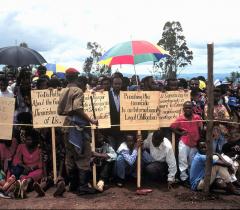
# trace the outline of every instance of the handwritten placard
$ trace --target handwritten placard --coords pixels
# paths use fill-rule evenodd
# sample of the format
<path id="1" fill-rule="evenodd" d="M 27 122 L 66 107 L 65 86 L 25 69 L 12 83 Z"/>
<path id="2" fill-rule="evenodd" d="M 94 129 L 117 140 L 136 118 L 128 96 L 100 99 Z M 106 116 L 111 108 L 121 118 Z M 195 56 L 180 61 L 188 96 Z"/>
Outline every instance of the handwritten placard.
<path id="1" fill-rule="evenodd" d="M 189 101 L 190 99 L 190 91 L 169 91 L 162 93 L 161 91 L 159 94 L 159 127 L 169 127 L 174 120 L 182 113 L 183 109 L 183 105 L 185 101 Z"/>
<path id="2" fill-rule="evenodd" d="M 120 91 L 120 130 L 155 130 L 161 127 L 169 127 L 172 122 L 181 114 L 184 102 L 190 100 L 190 92 L 178 91 L 169 91 L 164 93 L 156 91 Z"/>
<path id="3" fill-rule="evenodd" d="M 15 98 L 4 97 L 0 97 L 0 139 L 8 140 L 12 140 L 13 120 L 14 116 L 15 104 Z"/>
<path id="4" fill-rule="evenodd" d="M 149 130 L 149 129 L 153 130 L 158 128 L 159 122 L 158 113 L 159 115 L 159 92 L 155 91 L 121 91 L 120 94 L 120 129 L 123 130 Z"/>
<path id="5" fill-rule="evenodd" d="M 55 127 L 62 126 L 65 118 L 64 116 L 59 116 L 57 113 L 57 107 L 58 107 L 60 92 L 62 91 L 55 89 L 51 90 L 35 90 L 31 91 L 32 110 L 33 120 L 33 126 L 34 128 Z"/>
<path id="6" fill-rule="evenodd" d="M 96 116 L 96 118 L 98 121 L 98 127 L 101 128 L 109 128 L 111 127 L 110 116 L 109 100 L 109 96 L 107 91 L 103 91 L 105 92 L 96 92 L 93 94 L 89 92 L 84 93 L 84 111 L 91 119 L 95 118 L 93 117 L 93 113 L 91 101 L 91 95 L 93 99 L 93 104 Z"/>

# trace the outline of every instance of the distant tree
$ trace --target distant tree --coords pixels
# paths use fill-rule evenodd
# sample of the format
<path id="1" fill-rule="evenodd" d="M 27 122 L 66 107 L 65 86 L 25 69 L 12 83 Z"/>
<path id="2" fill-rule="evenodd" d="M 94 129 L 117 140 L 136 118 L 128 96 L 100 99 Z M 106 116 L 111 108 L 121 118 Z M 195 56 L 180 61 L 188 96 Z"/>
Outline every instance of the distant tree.
<path id="1" fill-rule="evenodd" d="M 171 57 L 167 57 L 163 59 L 162 59 L 157 63 L 156 64 L 158 68 L 162 70 L 162 77 L 169 78 L 176 78 L 177 74 L 186 66 L 190 64 L 193 58 L 193 52 L 188 49 L 187 45 L 181 24 L 178 22 L 172 21 L 174 22 L 166 22 L 163 29 L 162 37 L 157 44 L 162 47 L 170 53 Z"/>
<path id="2" fill-rule="evenodd" d="M 93 59 L 90 55 L 90 57 L 87 57 L 84 62 L 83 66 L 83 70 L 88 76 L 91 72 L 93 63 Z"/>
<path id="3" fill-rule="evenodd" d="M 28 44 L 26 42 L 22 42 L 18 45 L 21 47 L 23 47 L 28 48 Z"/>
<path id="4" fill-rule="evenodd" d="M 90 50 L 90 56 L 86 58 L 84 63 L 83 66 L 83 71 L 88 75 L 92 74 L 96 75 L 105 74 L 111 74 L 111 68 L 105 65 L 99 65 L 98 62 L 100 58 L 102 55 L 103 50 L 100 45 L 96 42 L 88 42 L 87 45 L 87 49 Z"/>
<path id="5" fill-rule="evenodd" d="M 240 74 L 237 70 L 236 72 L 231 72 L 229 77 L 226 77 L 226 80 L 229 82 L 235 83 L 240 81 Z"/>

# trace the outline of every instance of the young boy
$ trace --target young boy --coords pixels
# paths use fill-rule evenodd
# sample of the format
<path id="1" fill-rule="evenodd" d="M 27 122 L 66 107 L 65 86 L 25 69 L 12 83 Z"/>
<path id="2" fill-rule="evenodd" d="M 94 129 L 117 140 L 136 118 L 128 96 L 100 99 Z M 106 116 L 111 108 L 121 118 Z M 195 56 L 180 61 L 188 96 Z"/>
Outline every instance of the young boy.
<path id="1" fill-rule="evenodd" d="M 117 186 L 122 187 L 124 182 L 125 182 L 126 175 L 130 175 L 135 176 L 135 171 L 136 167 L 135 167 L 137 155 L 137 150 L 140 144 L 137 144 L 136 142 L 136 138 L 134 134 L 129 133 L 125 135 L 125 140 L 119 147 L 117 151 L 118 156 L 116 162 L 115 167 L 115 171 L 117 179 Z"/>
<path id="2" fill-rule="evenodd" d="M 180 178 L 183 183 L 187 185 L 188 183 L 188 176 L 187 172 L 193 158 L 197 151 L 196 146 L 200 138 L 200 130 L 202 127 L 201 117 L 199 115 L 193 114 L 192 102 L 190 101 L 186 101 L 183 105 L 183 111 L 184 113 L 177 118 L 174 123 L 171 124 L 172 131 L 179 135 L 180 135 L 179 148 L 179 160 Z"/>
<path id="3" fill-rule="evenodd" d="M 199 142 L 198 145 L 198 151 L 193 160 L 192 163 L 190 171 L 190 175 L 191 189 L 194 190 L 203 190 L 204 188 L 205 165 L 206 159 L 206 143 L 204 142 Z M 213 162 L 213 166 L 212 168 L 210 184 L 214 182 L 216 178 L 220 178 L 223 179 L 226 184 L 226 191 L 231 194 L 240 195 L 240 191 L 237 190 L 234 186 L 231 181 L 231 176 L 229 172 L 230 171 L 232 171 L 232 164 L 231 164 L 227 162 L 219 155 L 218 157 L 214 158 Z"/>
<path id="4" fill-rule="evenodd" d="M 104 184 L 109 181 L 109 178 L 111 174 L 112 168 L 113 170 L 113 165 L 117 157 L 117 155 L 112 146 L 108 143 L 107 142 L 107 138 L 104 136 L 99 131 L 96 145 L 97 147 L 95 152 L 93 152 L 94 162 L 96 163 L 99 176 L 99 180 L 97 184 L 97 190 L 101 192 L 102 192 L 104 188 Z"/>

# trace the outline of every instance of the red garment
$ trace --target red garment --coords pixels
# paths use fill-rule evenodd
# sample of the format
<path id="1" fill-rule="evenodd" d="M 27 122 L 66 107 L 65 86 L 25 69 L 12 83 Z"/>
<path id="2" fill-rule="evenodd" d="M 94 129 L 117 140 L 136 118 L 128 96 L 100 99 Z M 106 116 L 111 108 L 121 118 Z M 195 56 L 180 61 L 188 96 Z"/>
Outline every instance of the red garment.
<path id="1" fill-rule="evenodd" d="M 41 152 L 40 148 L 37 147 L 32 153 L 29 152 L 25 144 L 20 144 L 17 149 L 17 151 L 13 161 L 13 165 L 21 164 L 21 163 L 28 167 L 31 167 L 38 166 L 38 169 L 35 170 L 31 172 L 27 175 L 21 176 L 21 180 L 28 178 L 32 178 L 35 181 L 37 181 L 41 179 L 43 174 L 43 169 L 42 171 L 43 164 L 41 158 Z"/>
<path id="2" fill-rule="evenodd" d="M 184 115 L 180 115 L 175 121 L 175 122 L 171 124 L 171 128 L 178 129 L 182 130 L 187 131 L 187 134 L 180 137 L 183 143 L 190 147 L 195 147 L 200 138 L 199 128 L 202 127 L 202 122 L 198 120 L 201 120 L 201 118 L 199 115 L 193 114 L 192 119 L 193 120 L 188 120 Z"/>
<path id="3" fill-rule="evenodd" d="M 0 143 L 0 158 L 1 164 L 3 168 L 3 169 L 6 173 L 8 166 L 8 161 L 13 159 L 13 157 L 17 148 L 17 142 L 15 138 L 13 138 L 12 141 L 11 145 L 8 148 L 4 143 Z"/>

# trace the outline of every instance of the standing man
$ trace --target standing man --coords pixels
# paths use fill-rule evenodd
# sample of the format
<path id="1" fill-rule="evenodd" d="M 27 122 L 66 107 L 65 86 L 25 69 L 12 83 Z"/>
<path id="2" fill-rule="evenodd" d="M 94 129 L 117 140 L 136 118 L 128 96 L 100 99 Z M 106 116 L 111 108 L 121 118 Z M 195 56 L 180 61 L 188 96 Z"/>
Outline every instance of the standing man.
<path id="1" fill-rule="evenodd" d="M 109 92 L 109 104 L 110 108 L 111 124 L 111 128 L 104 131 L 106 136 L 110 136 L 111 137 L 110 144 L 114 149 L 116 151 L 119 146 L 122 142 L 123 136 L 120 130 L 120 91 L 122 87 L 122 78 L 117 76 L 116 76 L 112 78 L 112 86 Z"/>
<path id="2" fill-rule="evenodd" d="M 89 117 L 83 110 L 83 102 L 84 98 L 83 91 L 79 88 L 78 77 L 79 72 L 75 68 L 70 68 L 66 70 L 66 78 L 68 82 L 67 87 L 62 90 L 59 101 L 58 110 L 58 115 L 67 115 L 64 125 L 68 125 L 75 126 L 65 130 L 65 138 L 66 160 L 65 159 L 66 168 L 70 184 L 69 189 L 71 191 L 76 191 L 80 195 L 87 194 L 91 194 L 95 192 L 94 188 L 89 188 L 88 183 L 90 176 L 90 162 L 91 154 L 90 137 L 86 131 L 85 125 L 89 125 L 89 121 L 92 124 L 97 124 L 97 121 L 89 118 Z"/>
<path id="3" fill-rule="evenodd" d="M 14 96 L 13 92 L 12 92 L 7 88 L 8 86 L 8 81 L 6 77 L 0 77 L 0 97 L 9 97 L 13 98 Z"/>
<path id="4" fill-rule="evenodd" d="M 142 79 L 143 85 L 143 86 L 142 90 L 147 91 L 152 91 L 156 90 L 157 85 L 156 84 L 152 76 L 147 76 Z"/>
<path id="5" fill-rule="evenodd" d="M 201 118 L 199 115 L 193 114 L 193 110 L 192 103 L 191 101 L 186 101 L 183 105 L 183 111 L 184 113 L 177 118 L 174 123 L 171 124 L 172 131 L 179 135 L 180 135 L 179 148 L 179 157 L 178 155 L 179 160 L 180 178 L 184 185 L 189 185 L 188 178 L 189 167 L 190 167 L 193 158 L 197 151 L 196 147 L 198 142 L 200 138 L 200 131 L 202 128 L 202 123 Z"/>
<path id="6" fill-rule="evenodd" d="M 41 65 L 37 68 L 37 73 L 39 78 L 47 78 L 45 79 L 49 80 L 49 78 L 46 73 L 47 73 L 47 68 L 45 66 Z"/>

